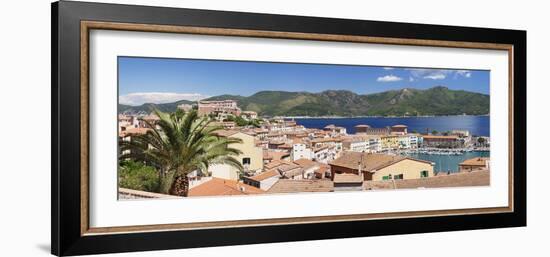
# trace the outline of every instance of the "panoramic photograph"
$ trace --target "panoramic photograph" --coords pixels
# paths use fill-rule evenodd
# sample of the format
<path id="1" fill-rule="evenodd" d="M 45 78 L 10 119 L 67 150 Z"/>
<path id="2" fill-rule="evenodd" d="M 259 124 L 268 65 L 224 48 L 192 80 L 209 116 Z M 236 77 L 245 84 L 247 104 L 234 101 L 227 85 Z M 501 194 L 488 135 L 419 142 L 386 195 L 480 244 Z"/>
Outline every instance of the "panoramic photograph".
<path id="1" fill-rule="evenodd" d="M 324 193 L 387 190 L 490 186 L 490 70 L 449 69 L 432 67 L 399 67 L 214 60 L 138 57 L 118 57 L 118 200 L 200 197 L 217 197 L 271 194 Z"/>

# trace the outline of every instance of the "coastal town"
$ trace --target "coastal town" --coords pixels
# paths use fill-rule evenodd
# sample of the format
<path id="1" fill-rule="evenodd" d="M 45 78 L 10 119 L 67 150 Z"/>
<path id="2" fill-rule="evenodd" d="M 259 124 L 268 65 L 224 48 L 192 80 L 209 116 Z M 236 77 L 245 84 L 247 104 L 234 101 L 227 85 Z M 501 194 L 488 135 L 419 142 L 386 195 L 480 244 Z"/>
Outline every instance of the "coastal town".
<path id="1" fill-rule="evenodd" d="M 345 127 L 329 124 L 321 128 L 309 128 L 299 124 L 293 119 L 282 117 L 260 117 L 255 111 L 241 110 L 234 99 L 210 101 L 199 100 L 194 104 L 180 104 L 177 111 L 185 112 L 196 111 L 200 117 L 209 117 L 211 126 L 223 128 L 213 132 L 216 136 L 231 139 L 237 139 L 239 143 L 231 143 L 231 147 L 237 149 L 239 153 L 235 158 L 243 166 L 242 170 L 227 164 L 212 164 L 205 170 L 198 169 L 186 174 L 189 184 L 187 197 L 231 196 L 285 193 L 301 193 L 426 188 L 478 186 L 488 186 L 490 181 L 489 173 L 490 163 L 489 157 L 476 157 L 467 159 L 457 164 L 452 171 L 441 169 L 435 162 L 409 156 L 413 154 L 452 155 L 475 151 L 489 151 L 490 138 L 471 134 L 470 131 L 457 129 L 439 132 L 435 131 L 409 131 L 408 125 L 400 124 L 384 127 L 372 127 L 368 124 L 358 124 L 351 130 Z M 118 128 L 119 142 L 131 142 L 133 137 L 146 134 L 158 125 L 159 117 L 153 113 L 143 113 L 135 114 L 121 113 L 118 117 Z M 169 195 L 130 188 L 119 187 L 119 199 L 133 199 L 175 197 Z M 121 150 L 120 154 L 128 154 L 128 150 Z"/>

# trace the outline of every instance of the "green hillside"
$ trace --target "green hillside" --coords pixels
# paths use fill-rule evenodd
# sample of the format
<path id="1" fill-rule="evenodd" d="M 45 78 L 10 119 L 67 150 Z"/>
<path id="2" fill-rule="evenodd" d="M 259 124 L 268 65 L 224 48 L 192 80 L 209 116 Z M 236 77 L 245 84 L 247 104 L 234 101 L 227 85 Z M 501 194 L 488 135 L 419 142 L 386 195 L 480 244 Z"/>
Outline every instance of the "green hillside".
<path id="1" fill-rule="evenodd" d="M 345 90 L 331 90 L 318 93 L 275 91 L 261 91 L 247 97 L 232 95 L 222 95 L 209 98 L 204 100 L 225 100 L 229 99 L 236 100 L 240 108 L 247 111 L 255 111 L 264 116 L 370 116 L 377 115 L 381 116 L 422 115 L 483 115 L 489 113 L 489 96 L 483 94 L 449 89 L 445 87 L 440 86 L 424 90 L 410 89 L 393 90 L 375 94 L 361 95 Z M 175 103 L 157 105 L 161 110 L 170 111 L 175 110 L 177 105 L 184 102 L 180 101 Z M 148 104 L 137 107 L 123 108 L 119 106 L 119 110 L 145 110 L 152 105 Z"/>
<path id="2" fill-rule="evenodd" d="M 183 104 L 193 104 L 196 102 L 184 100 L 180 100 L 180 101 L 170 103 L 158 104 L 151 103 L 147 103 L 137 106 L 132 106 L 128 105 L 118 104 L 118 113 L 127 113 L 131 114 L 146 113 L 150 113 L 153 108 L 154 107 L 155 107 L 164 112 L 171 112 L 175 111 L 178 105 Z"/>
<path id="3" fill-rule="evenodd" d="M 331 90 L 318 93 L 270 91 L 262 91 L 248 97 L 226 95 L 207 99 L 209 100 L 233 99 L 238 101 L 238 105 L 244 110 L 257 111 L 260 115 L 273 116 L 354 116 L 377 115 L 383 116 L 396 115 L 459 115 L 463 114 L 480 115 L 489 113 L 489 96 L 482 94 L 463 91 L 451 90 L 445 87 L 436 87 L 426 90 L 404 89 L 366 95 L 359 95 L 350 91 L 342 90 Z"/>

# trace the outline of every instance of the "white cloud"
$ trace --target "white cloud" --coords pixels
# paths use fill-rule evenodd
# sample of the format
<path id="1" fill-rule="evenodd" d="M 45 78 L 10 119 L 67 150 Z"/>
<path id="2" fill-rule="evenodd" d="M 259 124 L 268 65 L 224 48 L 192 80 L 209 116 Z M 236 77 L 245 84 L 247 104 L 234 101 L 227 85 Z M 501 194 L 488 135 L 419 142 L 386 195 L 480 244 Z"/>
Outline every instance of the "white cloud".
<path id="1" fill-rule="evenodd" d="M 435 73 L 437 74 L 432 74 L 424 76 L 423 78 L 428 79 L 437 80 L 441 80 L 446 78 L 446 75 L 442 73 Z"/>
<path id="2" fill-rule="evenodd" d="M 465 70 L 457 70 L 455 74 L 455 79 L 458 76 L 462 76 L 468 78 L 470 78 L 472 74 L 471 71 Z"/>
<path id="3" fill-rule="evenodd" d="M 411 76 L 409 76 L 409 82 L 413 82 L 414 80 L 415 79 Z"/>
<path id="4" fill-rule="evenodd" d="M 392 82 L 401 81 L 402 79 L 402 78 L 397 76 L 391 75 L 385 75 L 387 76 L 379 77 L 378 76 L 377 81 L 380 82 Z"/>
<path id="5" fill-rule="evenodd" d="M 405 69 L 409 71 L 410 71 L 410 75 L 414 78 L 419 78 L 437 80 L 441 80 L 446 78 L 449 77 L 455 78 L 455 79 L 459 76 L 465 77 L 466 78 L 470 78 L 472 74 L 471 71 L 465 70 L 455 70 L 433 69 L 426 69 L 408 68 L 410 69 Z"/>
<path id="6" fill-rule="evenodd" d="M 119 103 L 127 105 L 140 105 L 146 103 L 155 103 L 155 104 L 175 102 L 181 100 L 185 100 L 194 101 L 206 98 L 207 96 L 196 93 L 175 93 L 153 92 L 139 92 L 137 93 L 132 93 L 124 95 L 119 96 Z"/>
<path id="7" fill-rule="evenodd" d="M 384 70 L 392 70 L 395 68 L 391 67 L 383 67 Z"/>

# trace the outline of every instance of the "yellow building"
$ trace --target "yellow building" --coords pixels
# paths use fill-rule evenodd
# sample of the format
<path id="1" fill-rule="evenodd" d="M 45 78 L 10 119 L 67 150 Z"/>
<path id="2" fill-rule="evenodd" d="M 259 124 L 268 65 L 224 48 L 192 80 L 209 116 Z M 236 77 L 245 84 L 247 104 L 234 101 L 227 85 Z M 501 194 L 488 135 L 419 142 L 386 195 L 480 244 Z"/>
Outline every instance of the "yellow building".
<path id="1" fill-rule="evenodd" d="M 374 181 L 378 181 L 396 179 L 416 179 L 426 177 L 434 177 L 433 163 L 429 161 L 420 160 L 404 156 L 398 156 L 383 154 L 377 154 L 353 152 L 345 152 L 342 156 L 330 163 L 331 168 L 332 178 L 337 174 L 355 174 L 361 176 L 364 181 L 370 180 Z"/>
<path id="2" fill-rule="evenodd" d="M 433 164 L 430 162 L 416 159 L 408 158 L 404 158 L 401 160 L 399 160 L 385 166 L 381 166 L 372 172 L 372 180 L 377 181 L 393 179 L 417 179 L 425 177 L 433 177 L 434 173 Z"/>
<path id="3" fill-rule="evenodd" d="M 238 138 L 242 140 L 242 143 L 235 144 L 231 144 L 230 147 L 240 150 L 243 153 L 235 157 L 235 158 L 241 162 L 246 171 L 250 172 L 261 171 L 263 168 L 263 151 L 261 147 L 257 147 L 255 143 L 255 138 L 252 136 L 238 131 L 230 130 L 221 130 L 216 132 L 220 136 Z M 236 168 L 226 164 L 220 164 L 216 165 L 209 166 L 209 173 L 214 177 L 232 180 L 239 180 L 239 170 Z"/>
<path id="4" fill-rule="evenodd" d="M 381 141 L 381 146 L 382 150 L 397 149 L 399 148 L 399 137 L 396 135 L 383 135 L 385 136 L 381 136 L 380 143 Z"/>

